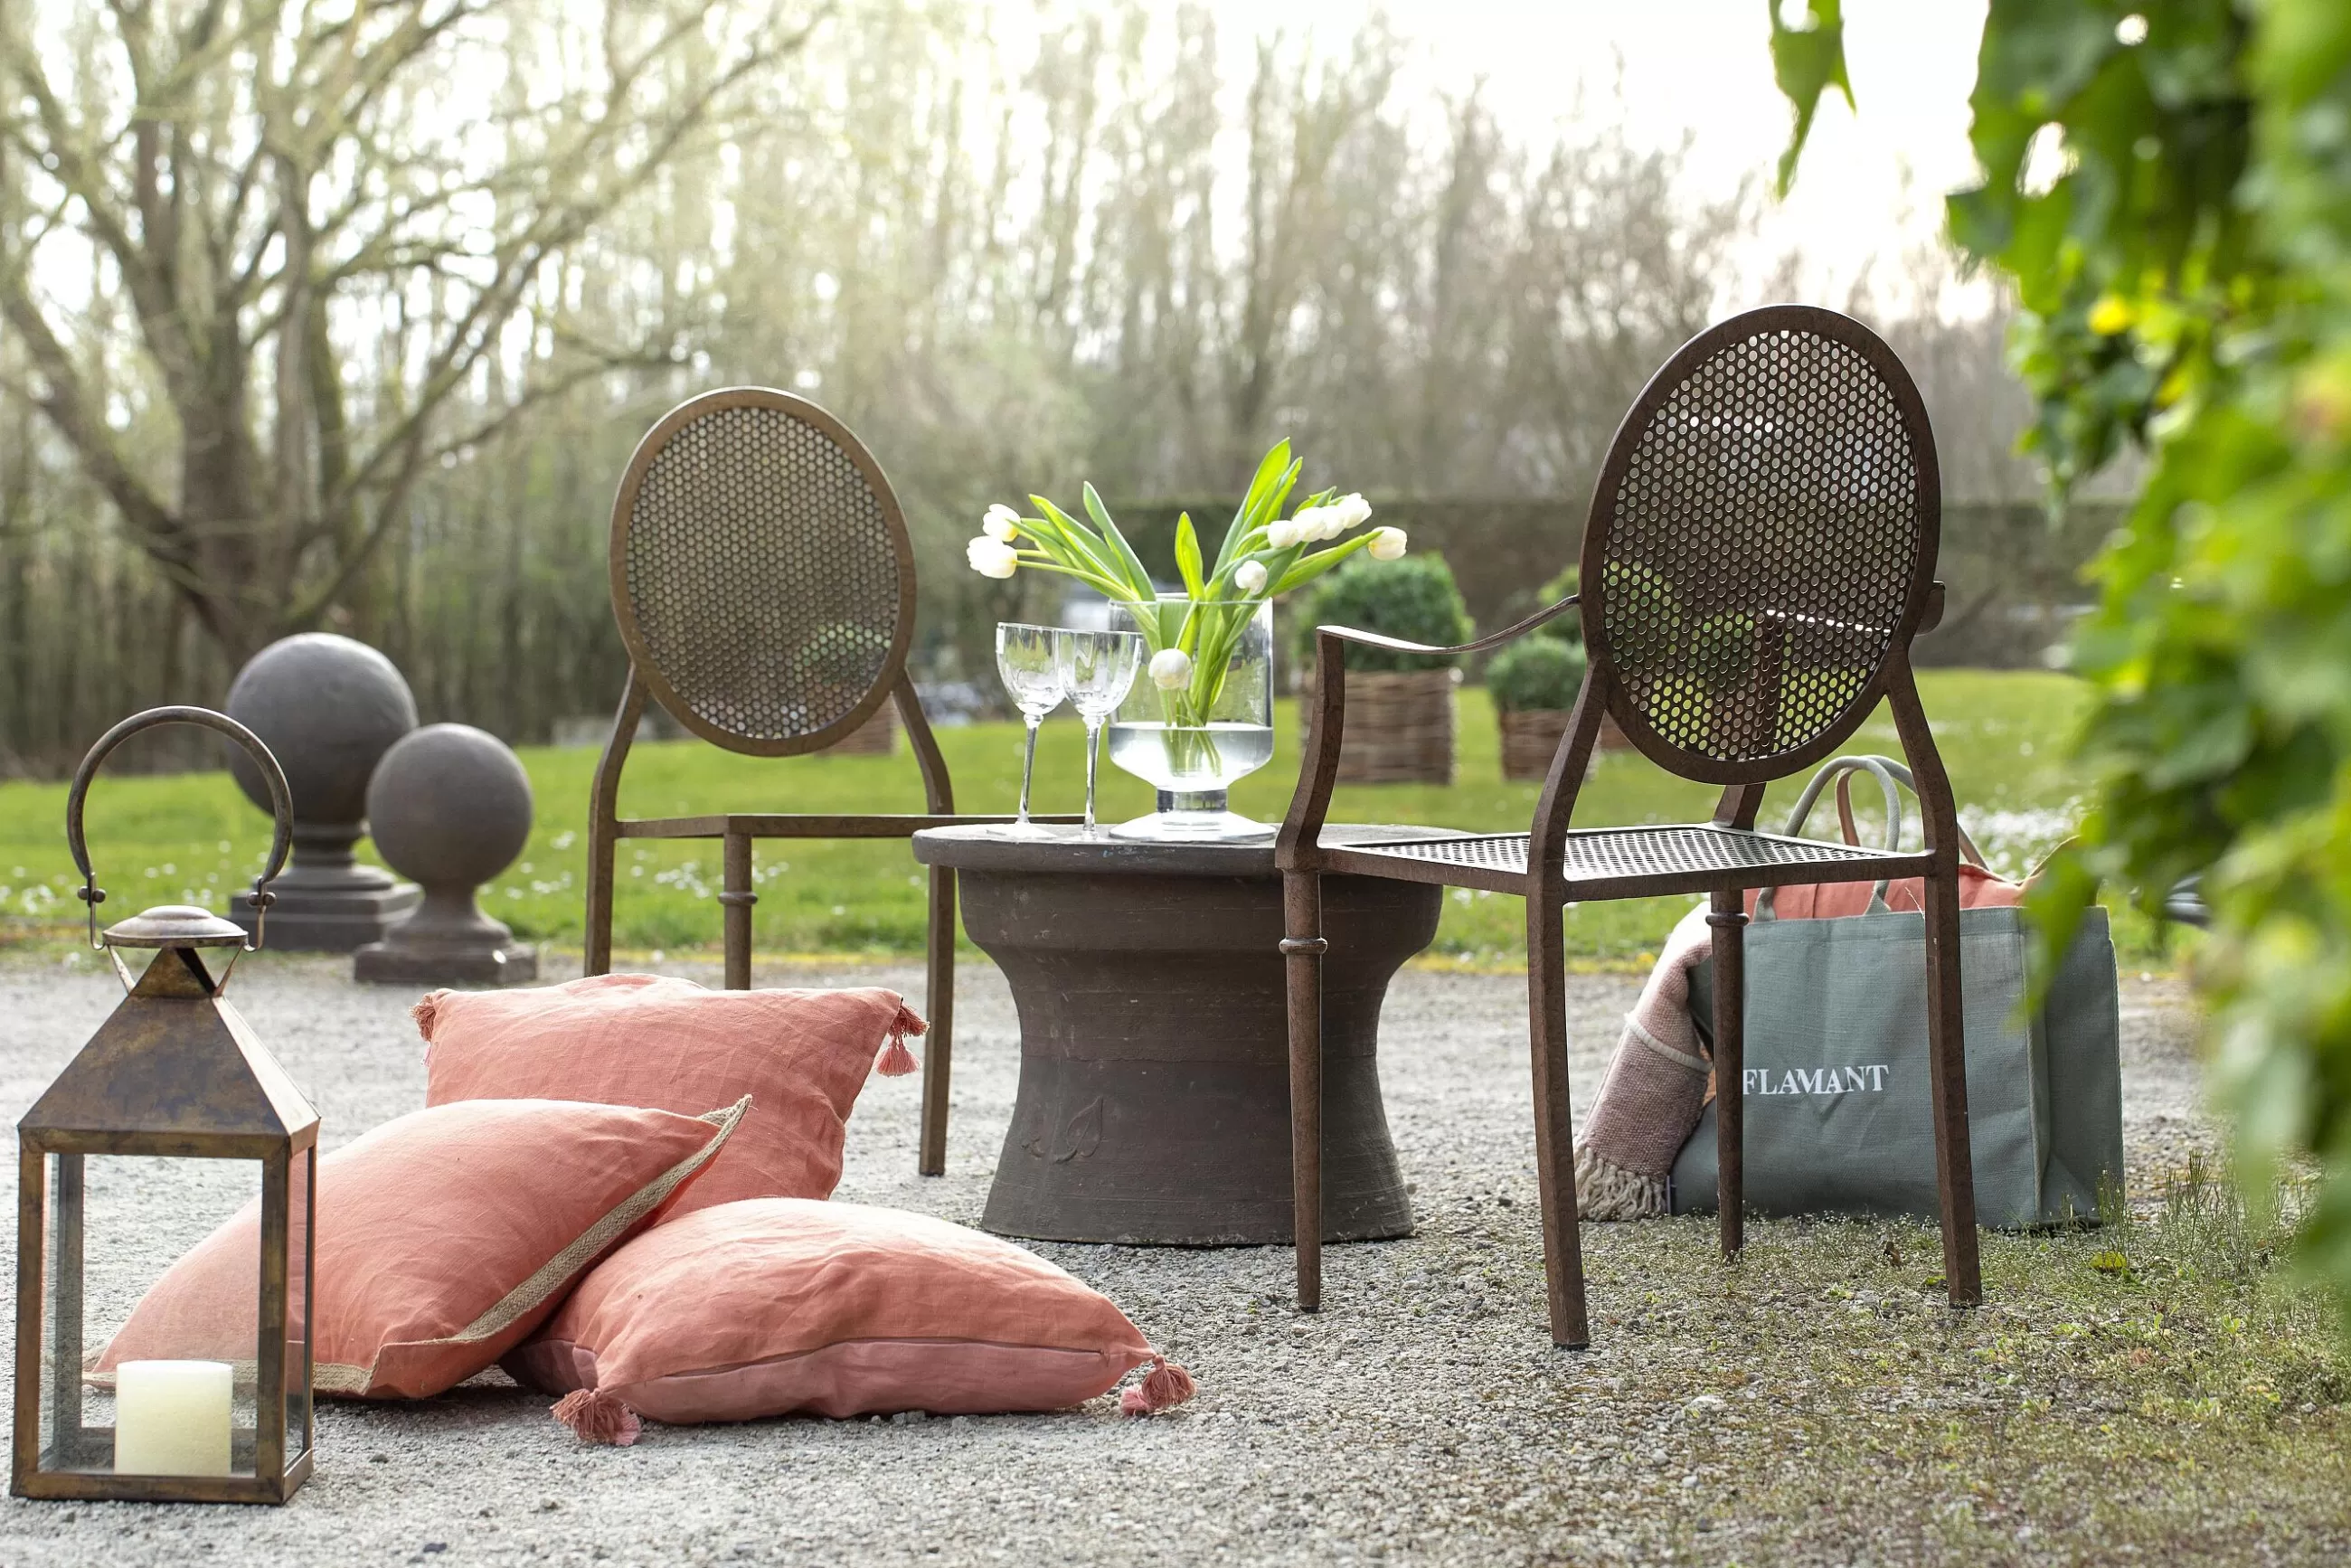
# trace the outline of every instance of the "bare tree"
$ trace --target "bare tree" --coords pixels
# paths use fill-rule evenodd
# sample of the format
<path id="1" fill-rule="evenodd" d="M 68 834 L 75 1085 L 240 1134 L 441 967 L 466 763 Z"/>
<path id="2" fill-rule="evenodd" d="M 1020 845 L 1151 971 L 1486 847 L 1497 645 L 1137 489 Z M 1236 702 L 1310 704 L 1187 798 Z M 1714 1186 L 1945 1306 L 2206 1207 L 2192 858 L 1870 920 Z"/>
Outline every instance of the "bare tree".
<path id="1" fill-rule="evenodd" d="M 310 625 L 353 594 L 423 473 L 565 387 L 622 365 L 669 359 L 681 324 L 648 308 L 609 340 L 583 332 L 563 293 L 565 256 L 726 112 L 739 86 L 802 37 L 759 1 L 607 0 L 602 10 L 559 0 L 83 0 L 54 9 L 45 28 L 17 5 L 0 12 L 0 136 L 31 210 L 0 236 L 0 314 L 23 341 L 27 370 L 4 390 L 34 400 L 205 631 L 233 654 Z M 521 386 L 466 429 L 442 418 L 457 392 L 503 377 Z M 151 402 L 172 427 L 168 458 L 123 436 Z M 107 333 L 100 316 L 117 293 L 136 319 L 135 339 Z M 82 300 L 59 280 L 94 277 Z M 552 373 L 514 374 L 534 360 Z"/>

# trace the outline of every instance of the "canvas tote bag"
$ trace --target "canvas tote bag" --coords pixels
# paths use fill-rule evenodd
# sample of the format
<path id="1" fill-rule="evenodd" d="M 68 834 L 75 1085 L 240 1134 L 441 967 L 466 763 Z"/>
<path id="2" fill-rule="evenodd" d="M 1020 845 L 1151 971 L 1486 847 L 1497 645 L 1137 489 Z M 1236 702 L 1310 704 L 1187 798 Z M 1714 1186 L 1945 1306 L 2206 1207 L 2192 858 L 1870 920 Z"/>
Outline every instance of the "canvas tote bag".
<path id="1" fill-rule="evenodd" d="M 1746 934 L 1747 985 L 1744 1043 L 1744 1194 L 1757 1213 L 1936 1217 L 1938 1208 L 1928 1048 L 1923 914 L 1888 909 L 1880 882 L 1863 914 L 1839 918 L 1777 919 L 1766 893 Z M 2037 1010 L 2022 1012 L 2035 939 L 2016 907 L 1963 908 L 1960 918 L 1963 1021 L 1974 1186 L 1979 1221 L 1993 1228 L 2027 1228 L 2096 1218 L 2103 1190 L 2120 1195 L 2123 1177 L 2116 965 L 2105 911 L 2092 906 Z M 1717 1205 L 1717 1113 L 1711 1099 L 1673 1166 L 1668 1197 L 1673 1213 L 1710 1212 Z M 1886 758 L 1838 758 L 1807 786 L 1785 829 L 1798 835 L 1824 784 L 1862 770 L 1876 777 L 1888 797 L 1887 846 L 1898 841 L 1904 768 Z M 1712 965 L 1693 970 L 1689 1005 L 1701 1039 L 1712 1047 Z M 1846 841 L 1857 841 L 1849 810 L 1840 810 Z M 1962 850 L 1980 867 L 1972 843 Z"/>

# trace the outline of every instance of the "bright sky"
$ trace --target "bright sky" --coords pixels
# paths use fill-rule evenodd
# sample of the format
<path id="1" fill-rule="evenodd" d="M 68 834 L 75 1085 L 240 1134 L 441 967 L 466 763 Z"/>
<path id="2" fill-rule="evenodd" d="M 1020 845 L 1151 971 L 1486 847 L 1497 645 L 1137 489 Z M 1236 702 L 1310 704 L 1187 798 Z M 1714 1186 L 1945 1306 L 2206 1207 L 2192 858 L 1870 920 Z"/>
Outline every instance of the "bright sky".
<path id="1" fill-rule="evenodd" d="M 1702 189 L 1727 192 L 1747 172 L 1771 170 L 1786 139 L 1789 113 L 1771 78 L 1768 0 L 1211 0 L 1233 69 L 1245 68 L 1250 37 L 1277 29 L 1336 47 L 1375 10 L 1384 10 L 1400 31 L 1423 43 L 1428 79 L 1455 89 L 1484 76 L 1489 101 L 1511 131 L 1533 140 L 1573 109 L 1580 85 L 1598 112 L 1606 112 L 1620 61 L 1631 135 L 1644 144 L 1670 144 L 1690 135 L 1690 172 Z M 1970 180 L 1974 166 L 1965 138 L 1985 0 L 1845 0 L 1846 50 L 1858 110 L 1825 97 L 1793 194 L 1768 215 L 1765 248 L 1774 255 L 1795 246 L 1833 277 L 1850 277 L 1870 256 L 1934 234 L 1942 193 Z"/>

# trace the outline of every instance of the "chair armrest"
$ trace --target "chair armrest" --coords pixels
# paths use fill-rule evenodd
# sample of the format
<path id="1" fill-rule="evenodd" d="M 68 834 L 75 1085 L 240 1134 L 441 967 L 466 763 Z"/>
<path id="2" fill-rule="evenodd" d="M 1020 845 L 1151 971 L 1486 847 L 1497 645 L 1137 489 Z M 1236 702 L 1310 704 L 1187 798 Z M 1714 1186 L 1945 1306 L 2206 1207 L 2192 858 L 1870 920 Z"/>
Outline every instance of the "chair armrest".
<path id="1" fill-rule="evenodd" d="M 1377 633 L 1339 626 L 1317 626 L 1318 642 L 1324 635 L 1346 642 L 1410 653 L 1444 656 L 1456 656 L 1485 651 L 1513 640 L 1555 618 L 1579 603 L 1579 595 L 1572 594 L 1508 628 L 1462 644 L 1440 646 L 1422 644 Z M 1318 645 L 1317 674 L 1319 682 L 1322 672 L 1322 661 Z"/>
<path id="2" fill-rule="evenodd" d="M 1456 646 L 1434 646 L 1349 628 L 1326 625 L 1317 627 L 1313 716 L 1297 789 L 1276 840 L 1276 864 L 1284 871 L 1306 869 L 1319 841 L 1334 783 L 1343 727 L 1344 643 L 1351 643 L 1404 653 L 1446 656 L 1480 652 L 1512 640 L 1562 614 L 1580 601 L 1573 594 L 1500 632 Z"/>
<path id="3" fill-rule="evenodd" d="M 1940 580 L 1931 583 L 1928 598 L 1917 629 L 1918 635 L 1934 631 L 1940 624 L 1946 607 L 1946 587 Z"/>

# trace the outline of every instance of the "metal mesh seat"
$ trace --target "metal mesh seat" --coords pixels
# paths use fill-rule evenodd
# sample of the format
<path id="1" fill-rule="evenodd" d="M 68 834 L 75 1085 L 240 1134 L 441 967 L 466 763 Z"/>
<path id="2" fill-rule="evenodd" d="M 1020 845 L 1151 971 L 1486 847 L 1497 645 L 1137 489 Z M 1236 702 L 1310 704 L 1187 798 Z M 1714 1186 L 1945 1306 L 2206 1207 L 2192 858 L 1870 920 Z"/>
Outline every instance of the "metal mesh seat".
<path id="1" fill-rule="evenodd" d="M 1882 861 L 1905 862 L 1912 857 L 1834 842 L 1791 838 L 1704 825 L 1571 831 L 1565 840 L 1565 875 L 1571 895 L 1578 883 L 1646 878 L 1659 882 L 1658 893 L 1678 891 L 1692 878 L 1753 870 L 1802 868 L 1844 873 Z M 1384 855 L 1433 864 L 1487 870 L 1521 876 L 1527 872 L 1530 833 L 1512 833 L 1444 839 L 1425 839 L 1350 843 L 1351 853 Z"/>
<path id="2" fill-rule="evenodd" d="M 1320 1304 L 1322 958 L 1321 878 L 1327 873 L 1439 882 L 1525 896 L 1537 1157 L 1550 1326 L 1559 1345 L 1588 1343 L 1567 1068 L 1562 912 L 1564 904 L 1702 891 L 1708 897 L 1715 968 L 1713 1042 L 1723 1250 L 1742 1245 L 1743 938 L 1746 892 L 1785 883 L 1923 879 L 1929 1038 L 1946 1279 L 1954 1305 L 1980 1300 L 1960 1033 L 1957 813 L 1909 667 L 1910 640 L 1938 617 L 1939 477 L 1931 429 L 1913 382 L 1889 348 L 1861 324 L 1827 310 L 1783 305 L 1745 314 L 1699 334 L 1662 366 L 1625 416 L 1595 485 L 1580 560 L 1581 592 L 1513 627 L 1455 648 L 1429 648 L 1332 626 L 1317 629 L 1314 707 L 1302 774 L 1276 847 L 1285 883 L 1299 1297 L 1308 1310 Z M 1576 608 L 1588 655 L 1586 679 L 1528 833 L 1322 842 L 1343 727 L 1346 643 L 1458 657 L 1497 646 Z M 1925 852 L 1878 851 L 1755 831 L 1765 786 L 1828 758 L 1883 700 L 1890 706 L 1925 813 Z M 1724 787 L 1708 823 L 1576 830 L 1569 822 L 1604 723 L 1611 718 L 1642 756 L 1677 777 Z"/>

